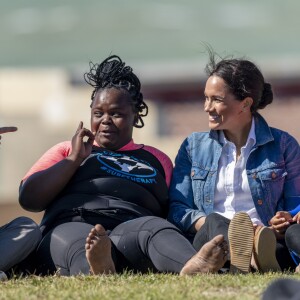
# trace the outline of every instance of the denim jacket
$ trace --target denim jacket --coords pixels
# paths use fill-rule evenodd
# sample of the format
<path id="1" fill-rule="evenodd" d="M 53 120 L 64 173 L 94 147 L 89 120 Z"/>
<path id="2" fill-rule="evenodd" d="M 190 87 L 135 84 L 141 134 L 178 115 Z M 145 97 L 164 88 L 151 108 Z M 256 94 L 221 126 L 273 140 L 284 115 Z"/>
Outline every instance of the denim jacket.
<path id="1" fill-rule="evenodd" d="M 264 224 L 268 226 L 268 221 L 280 210 L 288 211 L 296 208 L 300 203 L 300 148 L 298 142 L 289 134 L 281 130 L 269 127 L 261 115 L 254 113 L 256 142 L 251 151 L 246 166 L 246 170 L 252 198 L 258 214 Z M 222 145 L 218 140 L 218 131 L 212 130 L 208 132 L 196 132 L 187 137 L 181 146 L 176 158 L 169 194 L 170 201 L 169 220 L 185 232 L 189 231 L 194 223 L 201 217 L 208 215 L 214 211 L 214 197 L 219 160 L 222 150 Z"/>

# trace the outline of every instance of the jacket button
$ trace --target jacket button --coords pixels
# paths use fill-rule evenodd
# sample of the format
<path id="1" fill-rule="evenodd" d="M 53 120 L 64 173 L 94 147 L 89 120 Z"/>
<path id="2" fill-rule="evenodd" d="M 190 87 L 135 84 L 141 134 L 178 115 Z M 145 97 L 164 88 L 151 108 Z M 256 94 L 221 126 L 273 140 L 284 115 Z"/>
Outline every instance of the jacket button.
<path id="1" fill-rule="evenodd" d="M 191 177 L 192 177 L 196 174 L 195 173 L 194 169 L 191 173 Z"/>
<path id="2" fill-rule="evenodd" d="M 260 198 L 257 202 L 258 205 L 262 205 L 263 203 L 263 202 Z"/>
<path id="3" fill-rule="evenodd" d="M 274 179 L 277 177 L 277 176 L 275 172 L 272 172 L 271 176 L 273 180 Z"/>
<path id="4" fill-rule="evenodd" d="M 253 179 L 256 179 L 257 178 L 257 174 L 255 172 L 252 176 Z"/>

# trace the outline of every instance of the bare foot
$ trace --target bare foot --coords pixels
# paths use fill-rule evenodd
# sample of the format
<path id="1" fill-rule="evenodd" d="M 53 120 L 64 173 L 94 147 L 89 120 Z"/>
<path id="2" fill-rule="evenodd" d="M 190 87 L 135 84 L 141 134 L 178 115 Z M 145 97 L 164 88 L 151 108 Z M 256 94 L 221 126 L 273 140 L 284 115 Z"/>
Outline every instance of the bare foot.
<path id="1" fill-rule="evenodd" d="M 224 239 L 223 235 L 218 235 L 204 245 L 185 265 L 181 271 L 179 275 L 194 275 L 198 273 L 214 273 L 221 269 L 227 260 L 228 249 L 228 245 Z"/>
<path id="2" fill-rule="evenodd" d="M 300 264 L 296 267 L 295 272 L 296 273 L 300 273 Z"/>
<path id="3" fill-rule="evenodd" d="M 86 240 L 85 248 L 86 250 L 86 256 L 91 269 L 91 273 L 95 275 L 104 274 L 112 274 L 116 272 L 114 263 L 112 259 L 111 252 L 111 241 L 107 235 L 105 230 L 102 225 L 97 224 L 94 228 L 92 228 Z"/>

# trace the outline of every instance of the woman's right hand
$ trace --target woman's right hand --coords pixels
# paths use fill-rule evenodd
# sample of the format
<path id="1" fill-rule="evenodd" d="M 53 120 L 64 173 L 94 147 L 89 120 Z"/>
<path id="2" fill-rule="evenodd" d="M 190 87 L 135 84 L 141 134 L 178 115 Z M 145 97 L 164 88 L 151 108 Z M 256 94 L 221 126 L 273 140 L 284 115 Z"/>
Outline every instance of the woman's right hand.
<path id="1" fill-rule="evenodd" d="M 83 123 L 80 122 L 76 132 L 72 139 L 72 147 L 71 154 L 67 157 L 59 161 L 50 167 L 32 174 L 21 186 L 20 191 L 19 201 L 22 207 L 30 211 L 41 211 L 47 208 L 50 203 L 60 194 L 74 175 L 83 160 L 89 156 L 91 152 L 94 139 L 94 134 L 89 130 L 83 127 Z M 87 137 L 86 143 L 83 139 Z"/>
<path id="2" fill-rule="evenodd" d="M 72 150 L 70 156 L 69 154 L 69 159 L 73 160 L 74 161 L 79 161 L 80 163 L 85 159 L 91 154 L 93 144 L 95 137 L 93 133 L 89 130 L 83 127 L 83 123 L 82 120 L 79 124 L 79 125 L 75 134 L 72 139 Z M 83 141 L 85 137 L 88 137 L 87 141 Z"/>

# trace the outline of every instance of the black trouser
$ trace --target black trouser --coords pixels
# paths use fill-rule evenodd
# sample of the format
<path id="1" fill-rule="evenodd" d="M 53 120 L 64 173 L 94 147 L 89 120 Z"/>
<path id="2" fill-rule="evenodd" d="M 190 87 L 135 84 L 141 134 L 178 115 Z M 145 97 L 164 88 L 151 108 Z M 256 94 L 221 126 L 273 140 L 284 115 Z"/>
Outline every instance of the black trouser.
<path id="1" fill-rule="evenodd" d="M 193 245 L 196 250 L 198 250 L 207 242 L 216 236 L 220 234 L 224 235 L 225 242 L 226 240 L 229 246 L 228 235 L 228 231 L 230 220 L 217 213 L 212 213 L 207 216 L 203 225 L 200 229 L 196 234 L 194 238 Z"/>
<path id="2" fill-rule="evenodd" d="M 286 244 L 294 260 L 297 265 L 300 264 L 300 224 L 293 224 L 295 225 L 291 225 L 287 230 L 285 234 L 285 238 Z"/>
<path id="3" fill-rule="evenodd" d="M 143 272 L 152 271 L 179 273 L 185 264 L 196 252 L 192 245 L 181 233 L 179 229 L 164 219 L 150 216 L 151 217 L 142 217 L 122 223 L 112 230 L 109 234 L 112 244 L 112 255 L 117 271 L 121 271 L 125 269 Z M 57 226 L 46 234 L 39 246 L 37 252 L 38 263 L 39 267 L 37 271 L 38 274 L 52 274 L 58 269 L 60 269 L 60 274 L 64 275 L 89 274 L 89 265 L 86 258 L 85 249 L 85 241 L 93 225 L 82 222 L 68 222 Z M 98 220 L 100 225 L 102 220 Z"/>
<path id="4" fill-rule="evenodd" d="M 213 238 L 218 234 L 222 234 L 229 245 L 228 236 L 228 231 L 230 220 L 217 213 L 212 213 L 206 217 L 205 222 L 198 232 L 196 234 L 194 238 L 193 244 L 194 248 L 198 251 L 205 243 Z M 282 270 L 294 269 L 295 265 L 287 247 L 284 240 L 277 240 L 276 251 L 276 257 L 279 264 Z M 300 250 L 299 244 L 298 249 Z"/>

